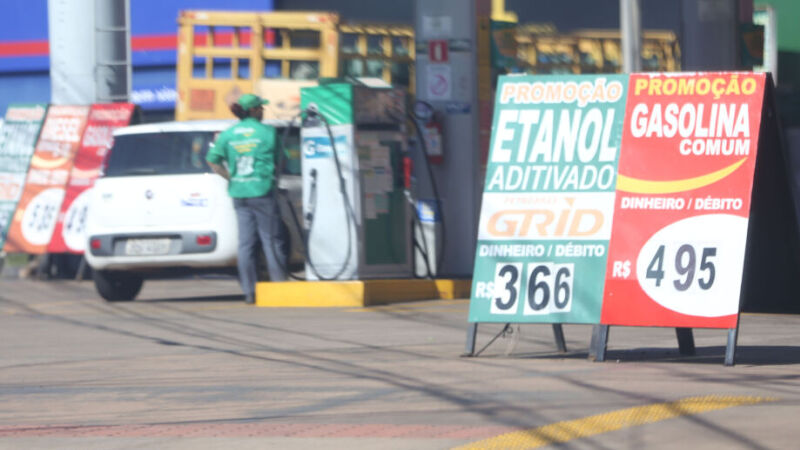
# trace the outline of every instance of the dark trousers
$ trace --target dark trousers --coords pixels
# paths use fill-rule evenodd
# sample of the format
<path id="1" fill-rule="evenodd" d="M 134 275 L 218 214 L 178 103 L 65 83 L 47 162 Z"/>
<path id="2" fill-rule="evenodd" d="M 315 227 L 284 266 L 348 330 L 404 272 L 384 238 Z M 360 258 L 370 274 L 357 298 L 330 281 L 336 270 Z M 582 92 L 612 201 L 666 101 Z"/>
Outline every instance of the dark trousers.
<path id="1" fill-rule="evenodd" d="M 258 280 L 257 259 L 258 254 L 257 249 L 259 238 L 261 242 L 267 265 L 270 281 L 285 281 L 287 277 L 287 261 L 285 237 L 280 231 L 280 214 L 273 190 L 268 195 L 254 198 L 233 198 L 237 218 L 239 239 L 238 248 L 238 267 L 240 284 L 245 295 L 253 295 L 255 291 L 255 285 Z"/>

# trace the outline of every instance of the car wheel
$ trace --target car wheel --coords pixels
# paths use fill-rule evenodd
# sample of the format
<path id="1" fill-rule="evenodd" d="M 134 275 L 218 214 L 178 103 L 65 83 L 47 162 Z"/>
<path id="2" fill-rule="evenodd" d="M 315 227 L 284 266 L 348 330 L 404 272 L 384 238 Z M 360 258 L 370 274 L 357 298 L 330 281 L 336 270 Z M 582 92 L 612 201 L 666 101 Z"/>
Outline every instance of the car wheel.
<path id="1" fill-rule="evenodd" d="M 121 301 L 131 301 L 137 296 L 141 289 L 143 284 L 143 278 L 139 275 L 124 272 L 102 271 L 93 271 L 93 278 L 95 285 L 97 291 L 103 299 L 110 302 Z"/>

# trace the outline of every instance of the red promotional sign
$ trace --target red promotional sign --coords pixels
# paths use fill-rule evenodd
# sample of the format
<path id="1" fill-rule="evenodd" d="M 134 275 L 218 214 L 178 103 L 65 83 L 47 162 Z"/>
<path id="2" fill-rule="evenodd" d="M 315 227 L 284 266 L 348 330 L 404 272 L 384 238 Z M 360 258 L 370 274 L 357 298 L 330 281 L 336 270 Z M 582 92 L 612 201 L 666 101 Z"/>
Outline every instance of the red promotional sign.
<path id="1" fill-rule="evenodd" d="M 60 207 L 65 194 L 65 188 L 73 160 L 85 128 L 89 110 L 88 106 L 59 106 L 50 106 L 31 161 L 23 193 L 10 226 L 4 249 L 8 253 L 19 252 L 37 254 L 44 253 L 50 241 Z"/>
<path id="2" fill-rule="evenodd" d="M 615 210 L 609 250 L 601 323 L 611 325 L 729 328 L 737 326 L 753 182 L 766 78 L 764 74 L 742 73 L 678 73 L 674 74 L 635 74 L 631 76 L 619 162 Z"/>
<path id="3" fill-rule="evenodd" d="M 430 40 L 429 43 L 429 54 L 428 52 L 429 61 L 433 63 L 447 63 L 449 58 L 448 55 L 448 42 L 445 40 Z"/>
<path id="4" fill-rule="evenodd" d="M 113 129 L 129 124 L 135 105 L 126 103 L 117 103 L 113 104 L 96 104 L 91 106 L 85 131 L 79 148 L 75 157 L 64 199 L 57 218 L 57 222 L 47 252 L 57 253 L 62 252 L 83 253 L 85 246 L 85 221 L 88 208 L 88 190 L 99 175 L 104 157 L 113 143 Z"/>

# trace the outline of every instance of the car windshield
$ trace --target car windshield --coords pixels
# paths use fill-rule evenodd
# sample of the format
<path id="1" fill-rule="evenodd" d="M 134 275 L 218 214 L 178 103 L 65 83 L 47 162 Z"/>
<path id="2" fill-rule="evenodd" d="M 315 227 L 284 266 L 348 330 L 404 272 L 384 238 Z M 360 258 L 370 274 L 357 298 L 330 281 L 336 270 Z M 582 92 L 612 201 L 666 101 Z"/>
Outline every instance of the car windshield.
<path id="1" fill-rule="evenodd" d="M 210 169 L 204 159 L 210 143 L 214 137 L 214 133 L 205 131 L 192 131 L 190 132 L 169 132 L 121 135 L 116 137 L 104 173 L 105 177 L 140 175 L 163 175 L 186 174 L 210 172 Z"/>
<path id="2" fill-rule="evenodd" d="M 126 134 L 115 137 L 114 144 L 107 161 L 107 165 L 104 172 L 105 177 L 145 175 L 165 175 L 207 173 L 212 171 L 205 160 L 207 152 L 217 133 L 210 131 L 184 131 L 180 132 L 169 132 L 134 134 Z M 284 174 L 300 175 L 299 135 L 297 128 L 289 129 L 285 144 L 285 154 L 287 158 L 282 165 Z M 282 141 L 284 137 L 284 127 L 277 127 L 276 139 Z M 279 141 L 275 147 L 282 148 Z"/>

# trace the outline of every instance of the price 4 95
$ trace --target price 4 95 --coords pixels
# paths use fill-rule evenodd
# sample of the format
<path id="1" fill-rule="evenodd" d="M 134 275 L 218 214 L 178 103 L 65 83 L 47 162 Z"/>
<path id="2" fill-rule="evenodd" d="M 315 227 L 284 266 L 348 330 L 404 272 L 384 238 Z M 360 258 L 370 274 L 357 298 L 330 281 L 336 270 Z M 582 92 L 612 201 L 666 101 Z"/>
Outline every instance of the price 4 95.
<path id="1" fill-rule="evenodd" d="M 702 290 L 708 290 L 713 287 L 716 277 L 716 267 L 715 260 L 717 253 L 717 247 L 696 247 L 690 244 L 676 245 L 677 249 L 674 253 L 674 258 L 669 258 L 671 261 L 665 265 L 666 253 L 667 246 L 663 245 L 658 246 L 655 253 L 647 266 L 645 273 L 645 281 L 653 282 L 657 288 L 661 286 L 666 277 L 672 286 L 678 291 L 687 291 L 695 283 Z"/>
<path id="2" fill-rule="evenodd" d="M 567 312 L 571 310 L 573 294 L 574 263 L 558 264 L 550 262 L 526 263 L 498 263 L 495 268 L 493 284 L 494 288 L 490 308 L 491 314 L 516 314 L 522 304 L 524 315 L 542 315 L 557 312 Z"/>
<path id="3" fill-rule="evenodd" d="M 639 286 L 649 298 L 663 307 L 681 314 L 704 317 L 717 317 L 734 314 L 738 311 L 740 289 L 743 270 L 748 222 L 745 218 L 723 214 L 714 214 L 690 217 L 671 224 L 653 234 L 641 248 L 636 259 L 635 272 Z M 626 261 L 622 261 L 620 275 L 626 279 L 630 273 L 626 268 Z"/>

